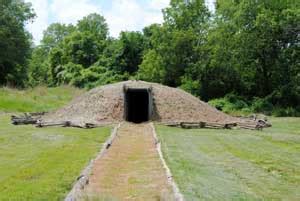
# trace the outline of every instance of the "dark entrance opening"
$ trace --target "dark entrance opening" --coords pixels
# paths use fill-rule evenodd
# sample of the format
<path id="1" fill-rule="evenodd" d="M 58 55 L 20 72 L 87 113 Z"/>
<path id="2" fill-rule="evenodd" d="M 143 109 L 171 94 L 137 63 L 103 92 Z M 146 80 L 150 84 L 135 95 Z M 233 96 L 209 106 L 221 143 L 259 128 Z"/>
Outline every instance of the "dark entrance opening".
<path id="1" fill-rule="evenodd" d="M 144 122 L 149 121 L 150 113 L 150 98 L 149 91 L 146 89 L 127 89 L 125 93 L 125 116 L 127 121 L 136 123 L 140 123 Z"/>

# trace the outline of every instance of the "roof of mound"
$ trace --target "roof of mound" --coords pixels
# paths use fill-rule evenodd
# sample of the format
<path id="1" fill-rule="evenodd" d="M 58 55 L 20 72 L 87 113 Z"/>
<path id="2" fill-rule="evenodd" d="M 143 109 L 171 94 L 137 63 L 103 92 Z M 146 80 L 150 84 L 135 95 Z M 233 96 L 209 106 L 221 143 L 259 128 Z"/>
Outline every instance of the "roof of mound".
<path id="1" fill-rule="evenodd" d="M 176 122 L 206 122 L 229 123 L 236 122 L 237 119 L 221 112 L 188 93 L 180 89 L 164 86 L 159 84 L 140 81 L 128 81 L 107 85 L 95 88 L 88 92 L 76 98 L 68 105 L 43 117 L 43 121 L 47 122 L 68 121 L 78 124 L 90 123 L 95 124 L 105 124 L 123 121 L 124 117 L 124 85 L 128 88 L 151 88 L 154 102 L 154 109 L 153 120 L 167 123 Z"/>

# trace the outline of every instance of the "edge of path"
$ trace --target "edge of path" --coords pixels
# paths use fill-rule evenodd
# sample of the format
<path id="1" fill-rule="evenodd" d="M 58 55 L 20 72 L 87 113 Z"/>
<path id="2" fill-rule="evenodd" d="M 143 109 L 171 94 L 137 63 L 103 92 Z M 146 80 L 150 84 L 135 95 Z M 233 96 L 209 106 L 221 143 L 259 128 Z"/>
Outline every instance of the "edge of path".
<path id="1" fill-rule="evenodd" d="M 173 178 L 172 174 L 164 158 L 163 154 L 161 150 L 161 144 L 157 136 L 156 130 L 154 125 L 152 121 L 150 124 L 150 125 L 152 129 L 153 136 L 155 140 L 156 144 L 156 148 L 157 150 L 161 161 L 164 169 L 165 169 L 168 180 L 168 182 L 172 187 L 175 198 L 176 201 L 183 201 L 185 200 L 183 195 L 180 191 L 174 179 Z"/>
<path id="2" fill-rule="evenodd" d="M 80 175 L 75 182 L 71 190 L 67 195 L 65 198 L 65 201 L 76 201 L 81 199 L 83 195 L 82 194 L 85 187 L 89 182 L 89 176 L 91 175 L 93 166 L 94 166 L 95 161 L 101 158 L 111 146 L 114 140 L 117 135 L 117 133 L 122 124 L 123 123 L 120 123 L 116 126 L 115 126 L 111 133 L 111 134 L 107 141 L 103 144 L 101 149 L 99 153 L 97 154 L 96 158 L 90 161 L 88 165 L 82 171 Z"/>

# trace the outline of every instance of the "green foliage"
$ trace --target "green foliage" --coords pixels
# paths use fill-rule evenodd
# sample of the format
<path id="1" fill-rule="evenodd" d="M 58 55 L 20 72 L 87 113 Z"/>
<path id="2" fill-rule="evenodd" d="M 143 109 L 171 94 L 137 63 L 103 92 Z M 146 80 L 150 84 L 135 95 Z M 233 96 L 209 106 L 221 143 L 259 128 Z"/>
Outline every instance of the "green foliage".
<path id="1" fill-rule="evenodd" d="M 144 37 L 142 33 L 138 32 L 121 32 L 119 40 L 122 48 L 122 52 L 119 56 L 118 60 L 120 60 L 119 66 L 116 70 L 122 74 L 123 73 L 127 73 L 131 74 L 135 73 L 138 69 L 138 67 L 142 62 L 143 53 L 144 49 Z"/>
<path id="2" fill-rule="evenodd" d="M 108 37 L 108 27 L 103 16 L 96 14 L 91 14 L 78 21 L 76 26 L 61 24 L 57 23 L 50 25 L 44 33 L 44 36 L 40 46 L 36 47 L 34 51 L 30 62 L 29 77 L 29 85 L 34 86 L 41 84 L 46 84 L 52 86 L 57 86 L 63 84 L 70 84 L 79 87 L 84 87 L 88 88 L 119 81 L 126 79 L 135 74 L 142 60 L 144 48 L 144 35 L 138 32 L 122 32 L 120 38 L 116 40 Z"/>
<path id="3" fill-rule="evenodd" d="M 222 111 L 226 113 L 236 114 L 240 113 L 244 114 L 248 114 L 252 112 L 252 111 L 249 106 L 249 105 L 243 98 L 233 94 L 229 94 L 224 97 L 225 98 L 214 99 L 210 101 L 209 100 L 209 104 Z"/>
<path id="4" fill-rule="evenodd" d="M 272 112 L 272 115 L 276 117 L 300 117 L 300 107 L 293 108 L 293 107 L 284 108 L 282 107 L 275 107 Z"/>
<path id="5" fill-rule="evenodd" d="M 152 82 L 163 83 L 165 79 L 166 73 L 166 71 L 163 65 L 164 65 L 163 61 L 161 56 L 154 51 L 153 50 L 149 50 L 144 56 L 143 61 L 144 62 L 140 65 L 137 77 L 139 79 Z"/>
<path id="6" fill-rule="evenodd" d="M 264 98 L 255 98 L 253 102 L 252 107 L 254 112 L 264 112 L 270 114 L 270 113 L 273 109 L 274 106 Z"/>
<path id="7" fill-rule="evenodd" d="M 61 50 L 63 52 L 61 64 L 63 64 L 67 62 L 72 62 L 77 64 L 81 64 L 83 67 L 87 68 L 97 61 L 99 57 L 100 52 L 103 51 L 104 46 L 104 42 L 102 41 L 97 41 L 91 33 L 85 32 L 77 32 L 77 31 L 72 33 L 64 39 Z"/>
<path id="8" fill-rule="evenodd" d="M 65 65 L 62 66 L 59 73 L 58 73 L 56 77 L 57 79 L 57 84 L 61 85 L 64 84 L 70 84 L 79 87 L 81 83 L 80 82 L 81 71 L 84 69 L 82 65 L 78 64 L 75 64 L 71 62 L 70 62 Z"/>
<path id="9" fill-rule="evenodd" d="M 239 73 L 232 68 L 224 66 L 218 65 L 219 66 L 214 66 L 203 69 L 201 75 L 201 82 L 202 84 L 200 90 L 200 95 L 203 99 L 204 100 L 209 100 L 213 98 L 217 98 L 225 96 L 226 94 L 238 91 L 240 90 L 238 90 L 240 86 Z"/>
<path id="10" fill-rule="evenodd" d="M 44 85 L 49 82 L 49 67 L 48 69 L 49 64 L 47 56 L 48 53 L 47 53 L 45 48 L 40 47 L 36 47 L 33 51 L 32 53 L 31 60 L 29 64 L 28 73 L 28 85 L 31 86 Z"/>
<path id="11" fill-rule="evenodd" d="M 108 26 L 106 22 L 104 17 L 98 14 L 94 13 L 84 17 L 81 21 L 80 19 L 77 25 L 79 31 L 82 32 L 87 32 L 94 36 L 96 41 L 100 41 L 105 40 L 108 36 Z"/>
<path id="12" fill-rule="evenodd" d="M 32 20 L 35 16 L 30 3 L 26 3 L 22 0 L 0 0 L 0 50 L 0 85 L 23 86 L 26 80 L 27 70 L 27 59 L 29 58 L 31 51 L 31 37 L 29 33 L 25 30 L 25 25 L 28 21 Z"/>
<path id="13" fill-rule="evenodd" d="M 180 88 L 192 94 L 198 95 L 196 94 L 198 94 L 198 90 L 201 88 L 200 83 L 198 80 L 193 80 L 190 78 L 186 76 L 185 76 L 181 79 L 182 85 L 181 84 Z"/>
<path id="14" fill-rule="evenodd" d="M 247 100 L 244 98 L 233 94 L 229 94 L 222 98 L 215 99 L 209 100 L 209 104 L 215 107 L 219 110 L 229 114 L 238 115 L 246 115 L 256 113 L 262 113 L 267 115 L 271 115 L 279 117 L 289 117 L 287 116 L 295 117 L 299 117 L 300 115 L 300 108 L 299 106 L 293 107 L 286 106 L 278 104 L 276 105 L 272 104 L 272 96 L 268 96 L 264 98 L 260 98 L 256 97 L 251 100 Z"/>
<path id="15" fill-rule="evenodd" d="M 231 37 L 225 36 L 228 44 L 224 43 L 229 49 L 228 53 L 234 56 L 229 61 L 230 66 L 237 68 L 245 90 L 239 92 L 245 95 L 264 97 L 272 93 L 273 91 L 291 83 L 295 76 L 295 72 L 300 70 L 296 63 L 299 63 L 299 57 L 291 56 L 299 50 L 296 44 L 298 40 L 294 33 L 299 32 L 299 27 L 294 24 L 294 19 L 300 20 L 299 9 L 296 5 L 290 4 L 285 1 L 281 1 L 276 4 L 270 3 L 270 1 L 262 1 L 258 2 L 250 1 L 243 1 L 235 2 L 229 1 L 218 1 L 217 15 L 219 19 L 217 22 L 217 27 L 213 32 L 218 32 L 219 27 L 229 27 L 232 31 Z M 219 41 L 223 43 L 226 39 L 221 37 Z M 286 55 L 287 51 L 289 55 Z M 225 17 L 226 21 L 223 20 Z"/>
<path id="16" fill-rule="evenodd" d="M 118 74 L 113 71 L 107 69 L 107 68 L 100 66 L 97 63 L 95 64 L 89 68 L 82 71 L 81 72 L 81 79 L 80 81 L 81 87 L 84 87 L 88 89 L 95 88 L 93 87 L 104 85 L 113 83 L 129 79 L 127 74 Z"/>
<path id="17" fill-rule="evenodd" d="M 67 36 L 76 30 L 76 29 L 77 28 L 70 24 L 71 25 L 67 25 L 58 23 L 52 23 L 54 24 L 50 24 L 48 28 L 44 31 L 43 38 L 41 42 L 42 45 L 39 47 L 37 48 L 43 48 L 49 51 L 53 48 L 61 44 L 65 37 Z"/>
<path id="18" fill-rule="evenodd" d="M 0 18 L 1 22 L 0 35 L 5 39 L 7 33 L 13 33 L 26 39 L 25 46 L 18 42 L 18 49 L 15 48 L 17 43 L 10 48 L 6 40 L 0 40 L 1 47 L 9 50 L 0 52 L 0 84 L 9 83 L 13 85 L 19 85 L 26 82 L 29 86 L 44 85 L 55 86 L 66 84 L 87 88 L 128 79 L 138 79 L 160 83 L 174 87 L 179 87 L 206 101 L 218 99 L 218 104 L 224 104 L 223 111 L 235 111 L 240 109 L 244 112 L 264 112 L 270 115 L 273 111 L 279 114 L 297 114 L 297 112 L 287 112 L 292 110 L 298 111 L 297 107 L 300 101 L 300 62 L 299 35 L 300 7 L 298 3 L 289 1 L 252 1 L 242 0 L 238 1 L 226 0 L 217 0 L 215 13 L 210 13 L 205 4 L 204 0 L 185 1 L 181 0 L 171 0 L 169 6 L 163 10 L 164 22 L 160 24 L 153 24 L 144 28 L 142 32 L 122 32 L 118 38 L 113 38 L 109 36 L 108 26 L 103 16 L 95 13 L 89 15 L 78 21 L 77 25 L 68 25 L 57 23 L 52 24 L 45 30 L 43 39 L 40 45 L 34 48 L 28 67 L 26 62 L 29 54 L 29 41 L 24 30 L 24 23 L 31 19 L 33 15 L 29 5 L 18 1 L 3 1 L 2 7 L 5 13 Z M 247 106 L 241 108 L 234 102 L 228 101 L 228 94 L 237 94 L 241 100 L 247 100 Z"/>

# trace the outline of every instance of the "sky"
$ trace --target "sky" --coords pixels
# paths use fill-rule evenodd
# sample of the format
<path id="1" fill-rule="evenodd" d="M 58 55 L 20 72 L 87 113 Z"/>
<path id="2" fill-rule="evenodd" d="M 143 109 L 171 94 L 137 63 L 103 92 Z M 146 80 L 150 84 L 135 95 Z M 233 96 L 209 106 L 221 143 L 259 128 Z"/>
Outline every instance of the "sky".
<path id="1" fill-rule="evenodd" d="M 162 9 L 168 6 L 170 0 L 24 0 L 27 2 L 31 2 L 37 16 L 33 23 L 27 24 L 27 28 L 32 34 L 35 42 L 37 45 L 42 38 L 44 30 L 52 23 L 58 22 L 68 24 L 70 23 L 75 24 L 81 19 L 91 13 L 98 13 L 104 16 L 108 24 L 111 36 L 117 37 L 121 31 L 141 31 L 144 27 L 154 23 L 161 23 L 163 20 Z M 207 0 L 209 6 L 212 10 L 212 0 Z"/>

